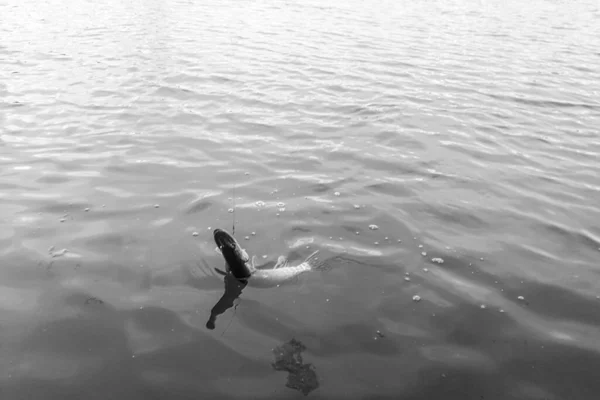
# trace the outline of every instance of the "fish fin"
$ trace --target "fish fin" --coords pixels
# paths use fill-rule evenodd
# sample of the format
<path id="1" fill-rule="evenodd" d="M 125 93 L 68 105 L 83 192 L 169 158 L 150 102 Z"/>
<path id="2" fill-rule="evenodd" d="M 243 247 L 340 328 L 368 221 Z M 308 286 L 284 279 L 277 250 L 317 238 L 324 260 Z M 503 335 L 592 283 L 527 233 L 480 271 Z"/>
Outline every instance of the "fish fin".
<path id="1" fill-rule="evenodd" d="M 315 269 L 321 265 L 322 264 L 318 257 L 316 257 L 319 251 L 317 250 L 307 257 L 304 263 L 306 263 L 309 265 L 310 269 Z"/>
<path id="2" fill-rule="evenodd" d="M 227 273 L 218 268 L 214 268 L 216 272 L 224 276 L 228 275 L 227 274 Z"/>
<path id="3" fill-rule="evenodd" d="M 283 256 L 279 256 L 279 257 L 276 263 L 273 268 L 274 269 L 275 269 L 287 266 L 287 259 Z"/>

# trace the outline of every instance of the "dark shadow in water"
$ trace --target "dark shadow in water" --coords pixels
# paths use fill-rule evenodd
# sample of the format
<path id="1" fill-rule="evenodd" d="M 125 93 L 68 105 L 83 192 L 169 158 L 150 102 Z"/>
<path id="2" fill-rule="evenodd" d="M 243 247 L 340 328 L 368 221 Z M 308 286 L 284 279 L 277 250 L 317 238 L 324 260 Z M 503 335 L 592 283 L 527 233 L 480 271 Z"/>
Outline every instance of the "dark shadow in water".
<path id="1" fill-rule="evenodd" d="M 288 371 L 288 376 L 286 386 L 301 392 L 306 396 L 312 391 L 318 388 L 319 384 L 315 370 L 312 364 L 304 364 L 301 353 L 307 349 L 303 344 L 295 339 L 291 339 L 288 343 L 284 343 L 273 350 L 275 361 L 271 366 L 278 371 Z"/>
<path id="2" fill-rule="evenodd" d="M 243 290 L 247 285 L 247 280 L 239 280 L 230 274 L 225 274 L 224 279 L 225 291 L 219 301 L 215 304 L 211 310 L 211 314 L 205 326 L 210 330 L 214 330 L 217 317 L 232 307 L 241 294 Z"/>

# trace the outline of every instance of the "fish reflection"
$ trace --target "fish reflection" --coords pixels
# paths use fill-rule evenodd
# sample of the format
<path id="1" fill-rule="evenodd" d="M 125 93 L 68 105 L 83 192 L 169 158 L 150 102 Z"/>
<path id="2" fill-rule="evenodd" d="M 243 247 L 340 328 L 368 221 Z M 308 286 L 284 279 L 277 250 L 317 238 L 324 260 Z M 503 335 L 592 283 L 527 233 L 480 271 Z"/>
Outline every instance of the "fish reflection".
<path id="1" fill-rule="evenodd" d="M 209 330 L 213 330 L 215 327 L 215 323 L 218 316 L 234 306 L 235 301 L 239 298 L 243 290 L 247 285 L 247 280 L 235 278 L 232 274 L 224 273 L 222 271 L 216 270 L 220 273 L 224 275 L 224 282 L 225 290 L 222 296 L 217 303 L 212 307 L 209 319 L 206 324 L 206 326 Z"/>

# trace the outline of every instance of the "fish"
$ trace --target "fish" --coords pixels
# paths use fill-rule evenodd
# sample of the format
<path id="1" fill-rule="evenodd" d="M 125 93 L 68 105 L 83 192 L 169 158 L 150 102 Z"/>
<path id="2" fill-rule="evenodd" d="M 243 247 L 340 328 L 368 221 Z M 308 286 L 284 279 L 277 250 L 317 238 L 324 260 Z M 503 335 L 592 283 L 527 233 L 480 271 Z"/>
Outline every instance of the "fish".
<path id="1" fill-rule="evenodd" d="M 251 259 L 248 254 L 240 245 L 234 237 L 225 230 L 217 228 L 213 232 L 214 241 L 222 254 L 226 262 L 226 272 L 216 269 L 216 271 L 223 275 L 232 275 L 241 282 L 252 287 L 265 288 L 278 286 L 295 278 L 301 274 L 318 268 L 321 264 L 317 256 L 318 250 L 309 255 L 302 263 L 294 266 L 289 264 L 287 260 L 284 256 L 280 256 L 272 269 L 257 268 L 255 265 L 255 255 Z"/>

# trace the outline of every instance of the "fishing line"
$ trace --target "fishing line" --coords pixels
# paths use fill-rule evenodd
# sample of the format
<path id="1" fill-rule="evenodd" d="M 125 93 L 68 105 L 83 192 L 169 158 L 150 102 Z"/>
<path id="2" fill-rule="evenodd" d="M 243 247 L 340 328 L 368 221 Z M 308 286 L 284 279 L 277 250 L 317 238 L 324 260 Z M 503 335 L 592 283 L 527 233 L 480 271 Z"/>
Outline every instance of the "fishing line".
<path id="1" fill-rule="evenodd" d="M 236 314 L 237 308 L 239 304 L 238 302 L 234 307 L 234 312 L 231 318 L 230 319 L 229 323 L 223 332 L 222 331 L 221 338 L 224 335 L 230 326 Z"/>
<path id="2" fill-rule="evenodd" d="M 236 196 L 235 192 L 236 186 L 234 186 L 233 191 L 233 209 L 232 215 L 233 213 L 232 230 L 232 235 L 235 235 L 235 223 L 236 203 Z M 231 318 L 230 319 L 229 323 L 221 335 L 222 336 L 224 335 L 230 326 L 234 319 L 236 314 L 237 308 L 239 304 L 239 301 L 234 307 L 234 312 Z"/>
<path id="3" fill-rule="evenodd" d="M 232 231 L 232 235 L 235 235 L 235 220 L 236 204 L 235 191 L 236 187 L 234 185 L 233 192 L 233 214 Z"/>

